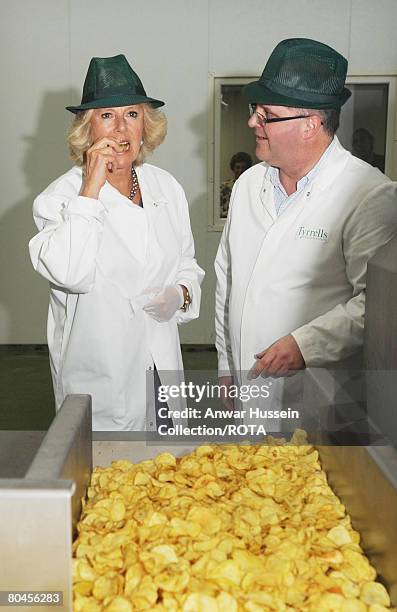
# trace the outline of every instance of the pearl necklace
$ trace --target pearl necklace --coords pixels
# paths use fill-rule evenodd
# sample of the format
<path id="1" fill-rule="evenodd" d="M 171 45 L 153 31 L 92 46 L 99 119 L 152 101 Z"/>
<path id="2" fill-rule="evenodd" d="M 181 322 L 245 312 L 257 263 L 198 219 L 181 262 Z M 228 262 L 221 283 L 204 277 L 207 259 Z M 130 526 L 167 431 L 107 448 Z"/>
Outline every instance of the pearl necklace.
<path id="1" fill-rule="evenodd" d="M 139 185 L 137 175 L 135 170 L 133 166 L 131 168 L 132 184 L 128 198 L 132 201 L 139 189 Z"/>

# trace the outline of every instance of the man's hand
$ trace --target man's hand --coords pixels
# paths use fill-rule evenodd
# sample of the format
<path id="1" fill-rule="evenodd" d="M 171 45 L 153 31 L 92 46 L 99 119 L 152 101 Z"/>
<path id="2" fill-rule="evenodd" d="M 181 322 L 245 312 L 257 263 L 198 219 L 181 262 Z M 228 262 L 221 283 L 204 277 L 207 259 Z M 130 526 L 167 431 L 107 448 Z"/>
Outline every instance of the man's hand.
<path id="1" fill-rule="evenodd" d="M 306 365 L 298 345 L 292 335 L 287 335 L 278 340 L 265 350 L 255 355 L 257 361 L 251 369 L 248 375 L 248 379 L 256 379 L 262 372 L 266 375 L 279 377 L 286 376 L 293 370 L 300 370 L 305 369 Z"/>

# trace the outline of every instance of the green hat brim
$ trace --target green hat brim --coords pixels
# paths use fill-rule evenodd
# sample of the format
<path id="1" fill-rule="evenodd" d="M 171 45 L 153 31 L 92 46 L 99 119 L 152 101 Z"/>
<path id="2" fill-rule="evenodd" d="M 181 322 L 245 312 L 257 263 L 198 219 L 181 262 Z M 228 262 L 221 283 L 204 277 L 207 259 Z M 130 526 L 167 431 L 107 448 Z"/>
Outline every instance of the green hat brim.
<path id="1" fill-rule="evenodd" d="M 164 106 L 165 102 L 142 95 L 132 93 L 130 94 L 123 94 L 105 97 L 75 106 L 67 106 L 65 109 L 75 114 L 81 111 L 92 109 L 118 107 L 146 103 L 151 105 L 152 107 L 157 108 Z"/>
<path id="2" fill-rule="evenodd" d="M 286 106 L 298 108 L 308 108 L 322 110 L 335 108 L 338 109 L 348 100 L 351 95 L 351 91 L 345 87 L 339 96 L 333 96 L 318 94 L 314 92 L 305 92 L 304 99 L 299 98 L 295 96 L 281 93 L 275 91 L 266 86 L 263 82 L 255 81 L 250 83 L 243 88 L 243 95 L 247 98 L 250 103 L 265 104 L 280 106 Z"/>

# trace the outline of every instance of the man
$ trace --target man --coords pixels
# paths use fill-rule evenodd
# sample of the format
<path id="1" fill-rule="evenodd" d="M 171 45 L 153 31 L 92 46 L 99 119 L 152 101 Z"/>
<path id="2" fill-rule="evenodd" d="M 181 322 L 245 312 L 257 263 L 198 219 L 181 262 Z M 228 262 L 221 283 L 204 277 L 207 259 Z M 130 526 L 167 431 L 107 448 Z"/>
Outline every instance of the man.
<path id="1" fill-rule="evenodd" d="M 250 103 L 251 115 L 247 125 L 255 132 L 257 158 L 262 161 L 248 170 L 235 182 L 228 215 L 215 263 L 217 278 L 216 305 L 216 336 L 221 382 L 230 384 L 234 374 L 240 382 L 248 371 L 248 380 L 262 375 L 279 376 L 308 367 L 340 363 L 361 348 L 363 341 L 366 266 L 368 259 L 396 233 L 397 221 L 396 185 L 378 170 L 354 157 L 341 146 L 335 134 L 339 124 L 340 110 L 351 94 L 344 86 L 347 69 L 347 60 L 327 45 L 308 39 L 288 39 L 279 43 L 272 53 L 259 80 L 247 85 L 244 92 Z"/>
<path id="2" fill-rule="evenodd" d="M 383 172 L 385 164 L 385 159 L 383 155 L 376 154 L 374 150 L 374 138 L 371 132 L 364 128 L 358 128 L 353 132 L 352 141 L 352 153 L 356 156 L 370 164 L 378 168 Z"/>

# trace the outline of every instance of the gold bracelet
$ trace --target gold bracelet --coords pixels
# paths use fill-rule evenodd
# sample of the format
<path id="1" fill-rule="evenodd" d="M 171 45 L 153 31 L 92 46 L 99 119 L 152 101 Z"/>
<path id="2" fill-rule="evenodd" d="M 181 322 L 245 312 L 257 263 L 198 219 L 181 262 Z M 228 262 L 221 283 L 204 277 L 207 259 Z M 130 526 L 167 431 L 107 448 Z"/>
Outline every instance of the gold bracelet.
<path id="1" fill-rule="evenodd" d="M 184 312 L 186 312 L 188 309 L 192 301 L 188 290 L 185 286 L 185 290 L 187 291 L 183 291 L 184 296 L 184 300 L 183 304 L 180 309 Z"/>

